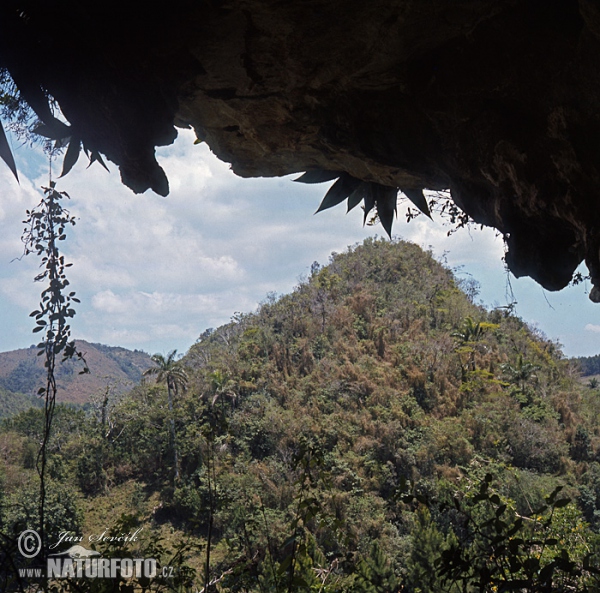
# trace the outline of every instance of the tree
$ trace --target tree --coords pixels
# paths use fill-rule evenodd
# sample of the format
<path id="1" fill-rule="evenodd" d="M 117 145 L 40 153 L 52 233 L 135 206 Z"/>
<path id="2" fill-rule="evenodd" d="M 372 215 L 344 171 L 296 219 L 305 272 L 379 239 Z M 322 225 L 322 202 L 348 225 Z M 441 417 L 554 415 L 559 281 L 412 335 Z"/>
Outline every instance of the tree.
<path id="1" fill-rule="evenodd" d="M 175 424 L 173 416 L 173 400 L 178 394 L 180 389 L 185 391 L 188 379 L 187 373 L 181 361 L 176 358 L 177 350 L 173 350 L 166 357 L 159 353 L 152 356 L 152 360 L 157 366 L 148 368 L 143 374 L 145 376 L 156 376 L 157 383 L 166 383 L 168 395 L 168 406 L 170 418 L 170 428 L 174 462 L 174 479 L 176 482 L 179 478 L 178 452 L 176 443 Z"/>
<path id="2" fill-rule="evenodd" d="M 524 360 L 522 355 L 520 353 L 516 365 L 512 365 L 511 363 L 505 363 L 501 365 L 502 372 L 505 374 L 510 383 L 517 385 L 521 392 L 525 392 L 526 386 L 529 381 L 536 379 L 535 372 L 541 368 L 539 366 Z"/>
<path id="3" fill-rule="evenodd" d="M 498 591 L 544 592 L 555 593 L 570 591 L 580 593 L 598 591 L 598 575 L 597 539 L 583 520 L 581 514 L 568 497 L 558 497 L 563 487 L 559 486 L 544 498 L 544 502 L 524 516 L 516 510 L 515 501 L 500 495 L 492 486 L 493 475 L 487 473 L 485 478 L 461 496 L 454 496 L 453 503 L 454 526 L 457 530 L 457 540 L 441 552 L 434 564 L 446 590 L 493 592 Z"/>
<path id="4" fill-rule="evenodd" d="M 450 547 L 453 542 L 453 531 L 446 536 L 440 532 L 436 524 L 432 519 L 429 509 L 422 504 L 415 512 L 415 524 L 411 533 L 412 542 L 411 551 L 406 563 L 407 575 L 405 585 L 409 585 L 410 589 L 416 592 L 435 591 L 442 589 L 442 583 L 440 577 L 435 569 L 436 563 L 442 552 Z"/>
<path id="5" fill-rule="evenodd" d="M 486 322 L 476 322 L 469 316 L 464 319 L 462 326 L 450 335 L 457 340 L 458 344 L 457 351 L 459 355 L 468 354 L 468 361 L 466 365 L 461 362 L 462 367 L 471 371 L 476 371 L 475 350 L 473 343 L 478 342 L 482 339 L 486 331 L 492 329 L 497 329 L 499 325 Z"/>
<path id="6" fill-rule="evenodd" d="M 382 549 L 378 543 L 374 542 L 371 547 L 370 555 L 360 560 L 357 567 L 357 579 L 355 583 L 355 590 L 364 593 L 393 593 L 399 589 L 399 583 L 390 562 Z"/>
<path id="7" fill-rule="evenodd" d="M 468 316 L 463 322 L 461 328 L 452 333 L 452 337 L 456 338 L 461 344 L 465 344 L 468 342 L 472 342 L 480 340 L 483 335 L 486 326 L 480 322 L 475 322 L 472 317 Z"/>
<path id="8" fill-rule="evenodd" d="M 238 396 L 231 387 L 231 383 L 226 373 L 219 369 L 217 369 L 209 374 L 212 394 L 212 406 L 214 407 L 218 401 L 220 401 L 221 411 L 224 418 L 224 402 L 226 398 L 230 400 L 232 411 L 233 411 Z"/>
<path id="9" fill-rule="evenodd" d="M 575 433 L 571 447 L 571 454 L 572 458 L 578 461 L 589 461 L 593 454 L 592 442 L 588 431 L 583 425 L 578 425 Z"/>

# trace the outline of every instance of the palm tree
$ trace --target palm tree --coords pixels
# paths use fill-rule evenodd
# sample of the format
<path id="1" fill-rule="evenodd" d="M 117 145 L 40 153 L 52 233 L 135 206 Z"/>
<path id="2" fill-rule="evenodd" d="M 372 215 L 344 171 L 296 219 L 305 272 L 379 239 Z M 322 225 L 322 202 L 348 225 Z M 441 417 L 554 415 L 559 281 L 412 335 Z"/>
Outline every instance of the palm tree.
<path id="1" fill-rule="evenodd" d="M 468 342 L 479 341 L 482 337 L 486 328 L 485 325 L 480 322 L 475 322 L 472 317 L 468 316 L 464 320 L 461 328 L 453 332 L 451 336 L 457 339 L 461 344 L 465 344 Z"/>
<path id="2" fill-rule="evenodd" d="M 173 400 L 178 394 L 180 389 L 184 392 L 187 386 L 188 377 L 181 360 L 176 358 L 177 350 L 173 350 L 166 357 L 160 353 L 154 354 L 151 358 L 156 366 L 148 368 L 142 375 L 146 376 L 155 375 L 157 383 L 166 383 L 168 394 L 168 406 L 170 418 L 170 428 L 174 459 L 174 479 L 176 482 L 179 478 L 179 472 L 178 453 L 176 444 L 175 425 L 173 415 Z"/>
<path id="3" fill-rule="evenodd" d="M 237 398 L 237 394 L 230 389 L 230 383 L 228 380 L 227 374 L 218 369 L 209 374 L 211 389 L 213 392 L 212 405 L 215 406 L 216 402 L 220 400 L 222 413 L 224 414 L 224 402 L 225 398 L 229 399 L 232 407 L 234 409 Z"/>
<path id="4" fill-rule="evenodd" d="M 489 330 L 494 330 L 500 327 L 496 324 L 485 322 L 475 322 L 473 318 L 469 316 L 463 320 L 462 326 L 450 335 L 457 340 L 458 344 L 457 350 L 459 354 L 464 353 L 469 354 L 469 359 L 467 367 L 460 361 L 464 372 L 466 368 L 472 371 L 476 371 L 475 348 L 475 343 L 480 342 L 484 335 Z M 479 347 L 485 349 L 485 345 Z"/>
<path id="5" fill-rule="evenodd" d="M 463 377 L 466 370 L 476 371 L 475 349 L 470 344 L 478 341 L 483 337 L 484 329 L 480 322 L 475 322 L 469 315 L 463 322 L 462 327 L 451 334 L 458 342 L 460 346 L 458 354 L 465 353 L 469 355 L 468 363 L 464 364 L 461 362 Z"/>
<path id="6" fill-rule="evenodd" d="M 506 362 L 500 367 L 510 383 L 517 385 L 521 392 L 525 391 L 527 382 L 536 379 L 535 371 L 539 370 L 542 367 L 539 366 L 524 360 L 522 354 L 519 354 L 516 366 Z"/>

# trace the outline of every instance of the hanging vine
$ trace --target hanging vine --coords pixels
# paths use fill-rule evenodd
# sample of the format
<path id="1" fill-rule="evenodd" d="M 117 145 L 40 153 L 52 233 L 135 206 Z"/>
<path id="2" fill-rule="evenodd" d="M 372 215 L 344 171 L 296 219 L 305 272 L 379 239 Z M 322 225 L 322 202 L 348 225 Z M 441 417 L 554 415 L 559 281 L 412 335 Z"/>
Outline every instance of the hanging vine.
<path id="1" fill-rule="evenodd" d="M 32 332 L 37 333 L 45 332 L 44 337 L 37 345 L 38 355 L 45 357 L 46 385 L 38 390 L 38 395 L 45 398 L 45 422 L 43 438 L 36 464 L 40 480 L 39 515 L 40 520 L 39 531 L 43 550 L 47 549 L 44 528 L 46 485 L 47 449 L 50 437 L 56 401 L 57 388 L 55 374 L 57 360 L 77 359 L 83 363 L 82 373 L 89 372 L 84 356 L 77 349 L 75 343 L 71 338 L 71 329 L 68 321 L 76 315 L 72 304 L 80 302 L 73 291 L 69 291 L 69 282 L 64 271 L 73 264 L 67 263 L 59 248 L 59 242 L 66 240 L 66 227 L 75 225 L 75 218 L 60 204 L 63 198 L 69 198 L 68 194 L 57 190 L 54 182 L 50 181 L 49 187 L 42 188 L 45 195 L 35 208 L 27 211 L 26 225 L 22 237 L 25 255 L 34 254 L 41 258 L 41 271 L 34 279 L 38 282 L 46 281 L 47 285 L 41 294 L 39 308 L 29 315 L 35 319 L 36 325 Z"/>

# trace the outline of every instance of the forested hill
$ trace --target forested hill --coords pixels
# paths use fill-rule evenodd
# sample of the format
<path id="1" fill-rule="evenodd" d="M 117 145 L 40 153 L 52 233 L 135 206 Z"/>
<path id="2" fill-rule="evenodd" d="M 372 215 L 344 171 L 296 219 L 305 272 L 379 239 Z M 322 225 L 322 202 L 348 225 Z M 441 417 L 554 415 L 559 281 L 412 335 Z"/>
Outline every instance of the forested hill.
<path id="1" fill-rule="evenodd" d="M 574 434 L 584 435 L 589 449 L 584 458 L 592 459 L 598 445 L 597 417 L 583 409 L 597 404 L 597 391 L 578 391 L 575 368 L 562 355 L 556 344 L 532 333 L 522 321 L 500 309 L 488 312 L 472 304 L 458 287 L 451 273 L 413 243 L 369 241 L 345 254 L 334 254 L 328 267 L 314 268 L 311 277 L 291 294 L 264 304 L 257 314 L 245 315 L 211 333 L 207 331 L 184 359 L 195 374 L 194 392 L 207 393 L 218 383 L 220 392 L 236 395 L 234 410 L 244 418 L 240 430 L 259 424 L 265 438 L 258 439 L 261 450 L 295 434 L 326 441 L 334 451 L 354 447 L 379 450 L 393 484 L 402 476 L 435 475 L 442 470 L 454 473 L 480 456 L 523 469 L 554 474 L 573 469 Z M 337 430 L 340 418 L 353 418 L 360 430 Z M 255 403 L 242 411 L 238 406 L 249 398 Z"/>
<path id="2" fill-rule="evenodd" d="M 77 340 L 77 347 L 85 356 L 90 369 L 90 374 L 80 375 L 81 365 L 75 362 L 68 361 L 57 366 L 58 402 L 87 403 L 91 396 L 103 390 L 108 386 L 120 393 L 130 389 L 140 381 L 141 375 L 152 363 L 149 354 L 139 351 L 135 351 Z M 38 356 L 38 349 L 33 346 L 29 348 L 10 351 L 0 353 L 0 418 L 11 411 L 3 405 L 7 401 L 29 405 L 40 387 L 45 386 L 45 373 L 43 357 Z"/>
<path id="3" fill-rule="evenodd" d="M 56 529 L 93 534 L 106 527 L 107 517 L 115 517 L 114 530 L 142 525 L 151 538 L 140 542 L 133 557 L 145 557 L 144 547 L 160 541 L 165 558 L 171 558 L 177 542 L 186 540 L 190 547 L 176 557 L 188 570 L 172 585 L 199 591 L 207 580 L 215 579 L 221 592 L 319 591 L 333 593 L 527 590 L 532 591 L 593 591 L 600 524 L 600 391 L 581 385 L 577 371 L 554 344 L 533 333 L 505 310 L 486 311 L 470 303 L 449 271 L 416 246 L 402 242 L 370 241 L 333 257 L 326 267 L 313 266 L 310 278 L 285 297 L 268 299 L 256 313 L 239 315 L 228 325 L 206 332 L 174 368 L 180 388 L 169 397 L 165 385 L 141 384 L 123 399 L 88 417 L 60 406 L 52 452 L 60 500 L 53 500 Z M 24 494 L 20 474 L 34 473 L 26 461 L 39 437 L 39 412 L 31 411 L 4 423 L 0 437 L 13 445 L 2 460 L 7 465 L 2 525 L 16 525 L 12 502 L 35 509 L 35 489 Z"/>
<path id="4" fill-rule="evenodd" d="M 583 376 L 600 375 L 600 355 L 593 355 L 595 356 L 583 357 L 579 357 L 574 359 L 578 364 L 581 370 L 581 373 Z"/>

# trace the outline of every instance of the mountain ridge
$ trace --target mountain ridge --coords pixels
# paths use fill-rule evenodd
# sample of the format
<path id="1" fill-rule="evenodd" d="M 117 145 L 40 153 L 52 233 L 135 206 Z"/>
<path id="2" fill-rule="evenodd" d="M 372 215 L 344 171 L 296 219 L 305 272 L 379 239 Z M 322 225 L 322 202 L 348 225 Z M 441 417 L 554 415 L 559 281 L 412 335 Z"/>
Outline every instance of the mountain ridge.
<path id="1" fill-rule="evenodd" d="M 67 403 L 84 404 L 95 394 L 100 392 L 109 385 L 117 392 L 124 392 L 140 381 L 143 372 L 151 366 L 151 355 L 139 350 L 129 350 L 123 347 L 111 346 L 79 340 L 75 340 L 78 350 L 84 354 L 90 370 L 89 374 L 79 374 L 80 369 L 75 361 L 67 361 L 58 366 L 56 375 L 57 383 L 57 402 Z M 38 356 L 39 351 L 34 345 L 27 348 L 0 352 L 0 389 L 13 394 L 23 394 L 28 397 L 36 395 L 39 388 L 45 384 L 45 372 L 43 364 L 43 357 Z"/>

